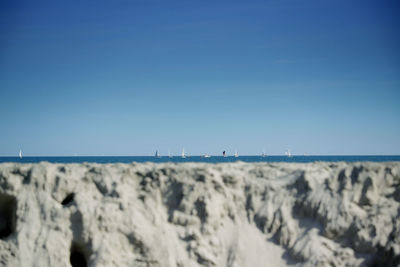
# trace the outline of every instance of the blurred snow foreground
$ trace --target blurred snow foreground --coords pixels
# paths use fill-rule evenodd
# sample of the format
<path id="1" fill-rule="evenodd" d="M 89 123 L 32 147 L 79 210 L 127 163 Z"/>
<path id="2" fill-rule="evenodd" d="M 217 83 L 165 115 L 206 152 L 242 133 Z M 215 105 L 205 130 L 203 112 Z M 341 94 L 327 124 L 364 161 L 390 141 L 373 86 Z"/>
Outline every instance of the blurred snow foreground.
<path id="1" fill-rule="evenodd" d="M 150 163 L 138 164 L 53 164 L 45 163 L 25 164 L 10 163 L 0 164 L 0 266 L 230 266 L 284 266 L 288 265 L 309 266 L 399 266 L 400 260 L 400 163 L 333 163 L 323 162 L 307 164 L 272 163 L 232 163 L 210 164 L 203 163 L 161 164 Z"/>

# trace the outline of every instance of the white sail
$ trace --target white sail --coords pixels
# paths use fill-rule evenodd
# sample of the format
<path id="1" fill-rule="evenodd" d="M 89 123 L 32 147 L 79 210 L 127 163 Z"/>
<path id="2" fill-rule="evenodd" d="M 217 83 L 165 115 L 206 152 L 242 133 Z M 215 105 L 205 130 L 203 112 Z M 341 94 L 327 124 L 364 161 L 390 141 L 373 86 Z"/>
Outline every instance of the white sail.
<path id="1" fill-rule="evenodd" d="M 181 156 L 182 158 L 186 158 L 184 148 L 182 150 L 182 155 Z"/>
<path id="2" fill-rule="evenodd" d="M 22 150 L 20 150 L 19 153 L 19 158 L 23 159 L 22 158 Z"/>
<path id="3" fill-rule="evenodd" d="M 238 157 L 239 156 L 237 150 L 235 150 L 234 157 Z"/>

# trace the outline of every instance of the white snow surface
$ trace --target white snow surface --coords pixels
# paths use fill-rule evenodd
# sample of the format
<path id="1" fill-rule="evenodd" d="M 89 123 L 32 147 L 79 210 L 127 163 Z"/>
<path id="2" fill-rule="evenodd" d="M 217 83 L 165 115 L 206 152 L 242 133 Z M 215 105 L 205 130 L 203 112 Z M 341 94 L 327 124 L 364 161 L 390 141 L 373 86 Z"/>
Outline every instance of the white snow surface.
<path id="1" fill-rule="evenodd" d="M 64 164 L 53 164 L 44 162 L 35 164 L 0 163 L 0 266 L 168 266 L 172 267 L 225 266 L 229 267 L 250 266 L 400 266 L 400 162 L 375 163 L 337 163 L 321 162 L 304 164 L 294 163 L 245 163 L 241 162 L 214 164 L 200 163 Z"/>

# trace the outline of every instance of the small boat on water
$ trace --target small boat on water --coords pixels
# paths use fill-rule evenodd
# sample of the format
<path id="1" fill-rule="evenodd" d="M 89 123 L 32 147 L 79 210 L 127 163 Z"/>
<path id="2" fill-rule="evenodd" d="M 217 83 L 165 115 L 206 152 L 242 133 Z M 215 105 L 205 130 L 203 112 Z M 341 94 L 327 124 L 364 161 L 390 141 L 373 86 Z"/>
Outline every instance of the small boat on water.
<path id="1" fill-rule="evenodd" d="M 160 158 L 161 157 L 157 149 L 155 155 L 156 158 Z"/>
<path id="2" fill-rule="evenodd" d="M 22 150 L 20 148 L 19 154 L 19 158 L 22 159 Z"/>
<path id="3" fill-rule="evenodd" d="M 234 157 L 237 157 L 235 158 L 239 157 L 237 150 L 235 150 Z"/>
<path id="4" fill-rule="evenodd" d="M 186 158 L 185 152 L 183 147 L 182 151 L 181 158 Z"/>
<path id="5" fill-rule="evenodd" d="M 212 157 L 208 154 L 205 154 L 204 153 L 203 158 L 209 158 Z"/>
<path id="6" fill-rule="evenodd" d="M 290 149 L 288 149 L 285 153 L 287 157 L 292 157 L 292 155 Z"/>
<path id="7" fill-rule="evenodd" d="M 266 157 L 267 156 L 264 150 L 261 155 L 261 157 Z"/>
<path id="8" fill-rule="evenodd" d="M 223 157 L 227 157 L 226 152 L 224 149 L 223 153 Z"/>

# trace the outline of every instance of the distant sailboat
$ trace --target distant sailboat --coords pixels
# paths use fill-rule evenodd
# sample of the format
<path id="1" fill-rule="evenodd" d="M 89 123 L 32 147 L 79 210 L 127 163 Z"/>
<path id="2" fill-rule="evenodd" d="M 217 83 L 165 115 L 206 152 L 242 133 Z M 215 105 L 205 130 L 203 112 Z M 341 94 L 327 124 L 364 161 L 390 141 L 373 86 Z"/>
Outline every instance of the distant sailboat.
<path id="1" fill-rule="evenodd" d="M 186 158 L 184 149 L 183 147 L 181 157 L 184 158 Z"/>
<path id="2" fill-rule="evenodd" d="M 20 150 L 19 153 L 19 158 L 22 159 L 22 150 Z"/>
<path id="3" fill-rule="evenodd" d="M 156 150 L 155 157 L 158 158 L 160 157 L 160 155 L 158 151 L 159 150 Z"/>
<path id="4" fill-rule="evenodd" d="M 288 156 L 286 157 L 291 157 L 292 155 L 290 149 L 289 149 L 284 153 Z"/>
<path id="5" fill-rule="evenodd" d="M 261 155 L 262 157 L 266 157 L 266 154 L 264 150 Z"/>
<path id="6" fill-rule="evenodd" d="M 170 150 L 168 150 L 168 157 L 171 158 L 172 158 L 171 153 L 170 155 Z"/>
<path id="7" fill-rule="evenodd" d="M 239 157 L 237 150 L 235 150 L 234 157 L 237 157 L 235 158 Z"/>
<path id="8" fill-rule="evenodd" d="M 227 157 L 226 152 L 224 149 L 223 153 L 223 157 Z"/>

